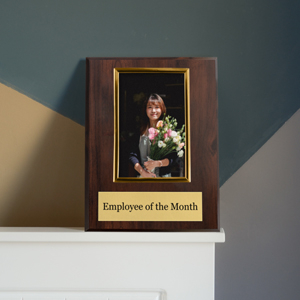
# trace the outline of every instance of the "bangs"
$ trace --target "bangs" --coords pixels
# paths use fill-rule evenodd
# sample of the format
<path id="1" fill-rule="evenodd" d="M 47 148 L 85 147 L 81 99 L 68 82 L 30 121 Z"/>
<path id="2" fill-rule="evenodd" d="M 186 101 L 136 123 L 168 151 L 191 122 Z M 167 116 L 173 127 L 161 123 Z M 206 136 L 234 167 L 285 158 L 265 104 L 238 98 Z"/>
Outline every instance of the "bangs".
<path id="1" fill-rule="evenodd" d="M 150 103 L 156 105 L 160 105 L 158 106 L 162 107 L 162 101 L 159 99 L 149 99 L 147 103 L 147 104 Z"/>

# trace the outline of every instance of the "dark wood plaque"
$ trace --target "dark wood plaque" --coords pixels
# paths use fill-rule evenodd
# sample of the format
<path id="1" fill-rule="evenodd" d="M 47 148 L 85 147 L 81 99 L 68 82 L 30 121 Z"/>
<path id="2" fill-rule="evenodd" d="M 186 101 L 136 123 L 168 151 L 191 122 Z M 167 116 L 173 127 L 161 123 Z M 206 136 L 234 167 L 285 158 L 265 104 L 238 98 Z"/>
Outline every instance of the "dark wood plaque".
<path id="1" fill-rule="evenodd" d="M 219 197 L 218 152 L 217 92 L 217 58 L 86 58 L 86 149 L 85 230 L 90 231 L 197 231 L 219 231 Z M 122 124 L 127 124 L 128 128 L 133 128 L 138 120 L 138 114 L 136 109 L 144 95 L 151 91 L 161 94 L 167 104 L 167 114 L 178 114 L 185 124 L 186 143 L 184 171 L 172 178 L 152 179 L 137 178 L 134 169 L 130 167 L 126 159 L 126 142 L 131 136 L 131 129 L 123 130 Z M 202 221 L 186 220 L 159 221 L 127 220 L 103 220 L 99 208 L 99 195 L 104 192 L 117 196 L 121 203 L 125 192 L 140 192 L 142 196 L 147 191 L 154 202 L 162 199 L 167 192 L 181 192 L 182 201 L 188 201 L 193 192 L 202 192 Z"/>

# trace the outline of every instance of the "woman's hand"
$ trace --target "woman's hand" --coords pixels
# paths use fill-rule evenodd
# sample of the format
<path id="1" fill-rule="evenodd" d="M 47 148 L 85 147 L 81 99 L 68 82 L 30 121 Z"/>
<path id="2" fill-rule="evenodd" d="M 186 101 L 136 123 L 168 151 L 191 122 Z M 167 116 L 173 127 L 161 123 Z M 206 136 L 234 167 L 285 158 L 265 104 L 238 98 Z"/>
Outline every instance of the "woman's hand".
<path id="1" fill-rule="evenodd" d="M 169 165 L 169 160 L 170 159 L 166 158 L 162 160 L 153 160 L 144 162 L 144 165 L 148 171 L 151 170 L 152 170 L 156 167 L 165 167 Z"/>
<path id="2" fill-rule="evenodd" d="M 136 165 L 134 167 L 137 172 L 142 176 L 140 177 L 147 178 L 154 178 L 157 176 L 153 173 L 143 169 L 139 163 L 136 163 Z"/>
<path id="3" fill-rule="evenodd" d="M 161 161 L 148 161 L 144 162 L 144 165 L 148 171 L 152 170 L 156 167 L 158 167 L 162 166 L 162 165 Z"/>
<path id="4" fill-rule="evenodd" d="M 157 176 L 153 173 L 145 170 L 141 173 L 141 177 L 144 178 L 154 178 Z"/>

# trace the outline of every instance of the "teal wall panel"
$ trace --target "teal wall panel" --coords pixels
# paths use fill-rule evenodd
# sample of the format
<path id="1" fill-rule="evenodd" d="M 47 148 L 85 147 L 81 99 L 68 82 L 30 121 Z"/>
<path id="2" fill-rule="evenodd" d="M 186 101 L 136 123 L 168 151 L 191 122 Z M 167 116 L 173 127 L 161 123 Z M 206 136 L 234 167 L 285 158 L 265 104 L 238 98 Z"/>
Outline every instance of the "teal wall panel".
<path id="1" fill-rule="evenodd" d="M 0 81 L 29 96 L 33 99 L 77 122 L 84 125 L 85 92 L 85 57 L 97 56 L 102 57 L 213 56 L 218 57 L 220 152 L 220 184 L 224 183 L 300 106 L 299 70 L 300 66 L 299 55 L 300 49 L 299 34 L 300 24 L 298 16 L 300 6 L 299 1 L 266 1 L 244 0 L 239 1 L 205 0 L 169 1 L 121 0 L 66 0 L 62 1 L 50 0 L 0 0 Z"/>

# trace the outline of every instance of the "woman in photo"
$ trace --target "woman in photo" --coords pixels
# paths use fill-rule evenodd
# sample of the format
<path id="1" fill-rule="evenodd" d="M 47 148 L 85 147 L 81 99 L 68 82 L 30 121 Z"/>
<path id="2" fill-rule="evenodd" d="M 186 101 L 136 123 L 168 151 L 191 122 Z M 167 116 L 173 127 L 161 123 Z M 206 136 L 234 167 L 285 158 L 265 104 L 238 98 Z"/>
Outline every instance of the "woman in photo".
<path id="1" fill-rule="evenodd" d="M 137 140 L 133 150 L 130 154 L 129 158 L 135 170 L 139 173 L 138 177 L 147 178 L 152 178 L 157 176 L 151 172 L 155 167 L 159 167 L 159 177 L 171 177 L 170 167 L 174 159 L 174 153 L 168 155 L 164 158 L 160 160 L 154 160 L 148 161 L 148 157 L 150 156 L 150 147 L 151 143 L 149 139 L 149 133 L 148 131 L 150 127 L 156 128 L 159 120 L 161 120 L 166 112 L 166 108 L 163 99 L 157 94 L 151 94 L 149 98 L 145 101 L 142 112 L 142 123 L 140 128 L 139 139 Z"/>

